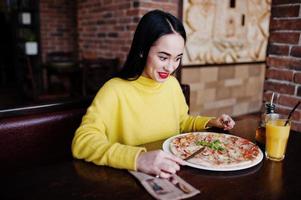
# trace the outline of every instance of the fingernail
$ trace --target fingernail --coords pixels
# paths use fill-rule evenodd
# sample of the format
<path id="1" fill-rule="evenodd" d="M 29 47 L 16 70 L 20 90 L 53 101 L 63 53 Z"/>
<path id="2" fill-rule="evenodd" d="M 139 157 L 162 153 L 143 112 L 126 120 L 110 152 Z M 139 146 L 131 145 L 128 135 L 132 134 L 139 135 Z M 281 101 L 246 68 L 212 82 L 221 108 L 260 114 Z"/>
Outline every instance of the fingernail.
<path id="1" fill-rule="evenodd" d="M 226 120 L 222 122 L 226 125 L 227 125 L 231 122 L 228 120 Z"/>

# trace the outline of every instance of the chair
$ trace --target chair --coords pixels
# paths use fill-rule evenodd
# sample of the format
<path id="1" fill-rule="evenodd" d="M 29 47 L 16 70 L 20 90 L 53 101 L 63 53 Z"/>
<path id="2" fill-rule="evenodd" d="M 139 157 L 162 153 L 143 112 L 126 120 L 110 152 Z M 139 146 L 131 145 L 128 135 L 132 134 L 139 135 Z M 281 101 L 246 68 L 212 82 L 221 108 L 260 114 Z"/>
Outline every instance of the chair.
<path id="1" fill-rule="evenodd" d="M 80 62 L 83 70 L 82 76 L 82 92 L 83 96 L 91 95 L 95 95 L 102 85 L 112 77 L 118 70 L 119 61 L 118 58 L 108 58 L 110 59 L 104 58 L 98 58 L 96 59 L 84 59 Z"/>
<path id="2" fill-rule="evenodd" d="M 190 86 L 187 84 L 180 84 L 184 95 L 185 97 L 186 102 L 189 107 L 190 105 Z"/>
<path id="3" fill-rule="evenodd" d="M 71 95 L 80 91 L 76 91 L 76 89 L 80 84 L 80 70 L 81 70 L 78 64 L 77 60 L 72 52 L 52 52 L 48 54 L 47 53 L 46 63 L 44 64 L 46 71 L 47 75 L 46 80 L 47 78 L 46 85 L 46 90 L 50 91 L 54 89 L 54 84 L 52 80 L 53 76 L 55 76 L 59 81 L 59 85 L 60 83 L 63 87 L 63 92 L 67 93 L 67 94 Z"/>
<path id="4" fill-rule="evenodd" d="M 42 92 L 40 87 L 39 89 L 38 83 L 36 79 L 31 61 L 30 57 L 27 56 L 26 58 L 27 66 L 25 78 L 25 83 L 23 84 L 25 93 L 27 98 L 32 101 L 36 103 L 42 103 L 56 101 L 68 97 L 68 95 L 64 94 L 52 94 L 44 90 Z"/>

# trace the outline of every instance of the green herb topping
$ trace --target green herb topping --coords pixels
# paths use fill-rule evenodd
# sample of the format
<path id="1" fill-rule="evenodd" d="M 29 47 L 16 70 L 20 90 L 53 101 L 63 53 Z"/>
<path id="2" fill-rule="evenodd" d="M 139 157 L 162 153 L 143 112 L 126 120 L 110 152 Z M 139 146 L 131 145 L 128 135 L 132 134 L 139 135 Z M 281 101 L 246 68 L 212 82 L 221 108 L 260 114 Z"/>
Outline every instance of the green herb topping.
<path id="1" fill-rule="evenodd" d="M 214 140 L 213 142 L 209 142 L 205 141 L 201 140 L 203 141 L 197 141 L 196 144 L 199 145 L 208 147 L 214 150 L 218 150 L 222 151 L 225 149 L 222 147 L 222 143 L 218 140 Z"/>

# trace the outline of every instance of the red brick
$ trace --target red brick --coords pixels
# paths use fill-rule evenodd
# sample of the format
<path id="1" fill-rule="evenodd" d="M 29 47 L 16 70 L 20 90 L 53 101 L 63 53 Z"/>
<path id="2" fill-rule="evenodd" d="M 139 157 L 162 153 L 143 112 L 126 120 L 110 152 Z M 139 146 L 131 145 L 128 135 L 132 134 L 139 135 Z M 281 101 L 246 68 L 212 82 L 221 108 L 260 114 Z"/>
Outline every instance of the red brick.
<path id="1" fill-rule="evenodd" d="M 292 122 L 291 126 L 291 130 L 293 130 L 298 132 L 300 132 L 296 134 L 301 134 L 301 123 L 299 122 L 294 122 L 296 121 Z"/>
<path id="2" fill-rule="evenodd" d="M 267 66 L 279 68 L 288 68 L 290 64 L 291 60 L 286 58 L 272 57 L 267 57 L 266 62 L 267 62 Z"/>
<path id="3" fill-rule="evenodd" d="M 281 106 L 276 104 L 276 112 L 280 114 L 287 115 L 288 115 L 293 108 L 294 107 L 281 107 Z M 299 108 L 297 109 L 296 109 L 294 113 L 292 115 L 291 119 L 294 121 L 300 121 L 301 117 L 301 113 Z"/>
<path id="4" fill-rule="evenodd" d="M 116 4 L 114 8 L 110 7 L 112 8 L 106 8 L 106 10 L 107 10 L 111 9 L 116 11 L 117 10 L 127 10 L 131 8 L 132 8 L 131 3 L 129 2 L 123 2 L 121 1 L 117 4 Z"/>
<path id="5" fill-rule="evenodd" d="M 281 45 L 276 45 L 270 44 L 268 47 L 268 51 L 267 49 L 268 54 L 280 55 L 284 55 L 287 56 L 289 52 L 289 46 Z"/>
<path id="6" fill-rule="evenodd" d="M 299 42 L 300 33 L 290 32 L 272 32 L 270 33 L 269 42 L 271 43 L 275 42 L 276 43 L 283 43 L 294 44 L 298 44 Z"/>
<path id="7" fill-rule="evenodd" d="M 295 96 L 284 95 L 280 95 L 278 101 L 279 104 L 289 107 L 292 107 L 293 108 L 301 99 Z M 301 110 L 301 107 L 300 108 Z"/>
<path id="8" fill-rule="evenodd" d="M 290 111 L 291 110 L 283 107 L 280 107 L 279 103 L 278 105 L 277 103 L 276 106 L 275 112 L 280 114 L 287 115 L 288 115 Z"/>
<path id="9" fill-rule="evenodd" d="M 301 19 L 272 19 L 270 22 L 270 29 L 271 31 L 276 30 L 301 30 Z"/>
<path id="10" fill-rule="evenodd" d="M 132 25 L 127 25 L 126 28 L 127 32 L 129 29 L 130 31 L 134 31 L 136 28 L 136 24 L 130 24 Z"/>
<path id="11" fill-rule="evenodd" d="M 158 6 L 158 3 L 150 2 L 141 1 L 140 4 L 141 8 L 154 8 Z"/>
<path id="12" fill-rule="evenodd" d="M 301 86 L 298 86 L 297 91 L 297 96 L 301 97 Z"/>
<path id="13" fill-rule="evenodd" d="M 271 13 L 272 18 L 275 17 L 297 17 L 299 16 L 299 12 L 300 6 L 298 5 L 289 5 L 287 6 L 282 6 L 280 7 L 276 6 L 272 6 Z"/>
<path id="14" fill-rule="evenodd" d="M 300 121 L 301 119 L 301 113 L 299 109 L 296 109 L 292 115 L 291 119 L 296 121 Z M 290 110 L 291 110 L 294 108 L 292 107 Z"/>
<path id="15" fill-rule="evenodd" d="M 301 83 L 301 72 L 296 72 L 294 75 L 294 82 L 299 83 Z"/>
<path id="16" fill-rule="evenodd" d="M 296 70 L 301 71 L 301 60 L 299 59 L 290 59 L 289 69 L 290 68 L 291 69 L 295 69 Z"/>
<path id="17" fill-rule="evenodd" d="M 112 4 L 113 1 L 111 0 L 103 0 L 103 4 L 105 5 L 108 4 Z M 94 1 L 95 1 L 96 0 L 94 0 Z M 91 2 L 91 1 L 90 0 L 90 2 Z"/>
<path id="18" fill-rule="evenodd" d="M 130 23 L 132 19 L 130 18 L 132 17 L 123 17 L 118 19 L 118 23 L 122 23 L 122 26 L 124 26 L 124 24 Z"/>
<path id="19" fill-rule="evenodd" d="M 127 10 L 126 14 L 127 12 L 127 16 L 135 16 L 139 15 L 139 12 L 141 12 L 137 9 L 129 9 L 131 10 Z"/>
<path id="20" fill-rule="evenodd" d="M 266 60 L 267 66 L 281 69 L 280 68 L 284 69 L 284 68 L 297 70 L 301 70 L 301 60 L 299 59 L 290 58 L 276 57 L 272 57 L 268 56 Z"/>
<path id="21" fill-rule="evenodd" d="M 275 92 L 277 92 L 281 94 L 289 94 L 293 95 L 295 90 L 295 86 L 287 83 L 283 83 L 274 81 L 273 82 L 269 80 L 266 80 L 264 84 L 264 88 L 265 90 L 269 90 Z"/>
<path id="22" fill-rule="evenodd" d="M 294 46 L 296 47 L 292 47 L 290 55 L 296 57 L 301 57 L 301 46 Z"/>
<path id="23" fill-rule="evenodd" d="M 294 74 L 293 71 L 287 70 L 271 69 L 267 69 L 266 73 L 266 77 L 272 79 L 282 80 L 289 81 L 293 81 Z"/>

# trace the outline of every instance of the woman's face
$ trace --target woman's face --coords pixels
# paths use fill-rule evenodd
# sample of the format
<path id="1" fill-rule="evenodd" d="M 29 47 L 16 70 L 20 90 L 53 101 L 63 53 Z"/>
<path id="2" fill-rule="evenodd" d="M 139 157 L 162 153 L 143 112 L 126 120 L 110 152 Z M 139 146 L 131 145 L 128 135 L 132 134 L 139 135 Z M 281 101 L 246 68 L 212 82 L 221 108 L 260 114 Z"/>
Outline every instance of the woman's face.
<path id="1" fill-rule="evenodd" d="M 150 78 L 156 81 L 161 83 L 167 80 L 168 76 L 178 68 L 182 58 L 185 42 L 181 35 L 175 33 L 171 33 L 173 34 L 168 34 L 161 37 L 154 43 L 151 47 L 147 58 L 146 65 L 142 74 L 144 77 Z"/>

